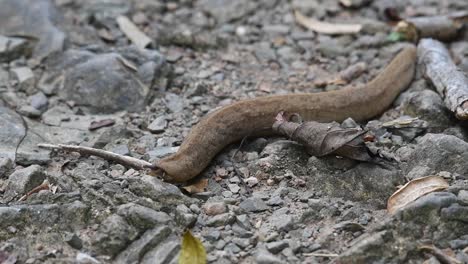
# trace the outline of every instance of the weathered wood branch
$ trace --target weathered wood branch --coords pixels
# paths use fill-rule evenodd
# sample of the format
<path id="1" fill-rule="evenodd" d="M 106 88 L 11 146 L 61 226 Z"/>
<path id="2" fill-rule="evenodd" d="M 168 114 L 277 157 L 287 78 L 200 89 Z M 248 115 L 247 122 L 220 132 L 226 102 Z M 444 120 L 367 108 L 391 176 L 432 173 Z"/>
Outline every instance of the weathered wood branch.
<path id="1" fill-rule="evenodd" d="M 442 42 L 431 39 L 423 39 L 419 42 L 418 49 L 418 61 L 423 73 L 424 77 L 432 83 L 444 100 L 445 104 L 455 115 L 459 120 L 468 120 L 468 80 L 467 75 L 458 68 L 451 59 L 449 52 Z"/>
<path id="2" fill-rule="evenodd" d="M 47 144 L 38 144 L 39 147 L 43 148 L 61 150 L 71 152 L 77 152 L 84 155 L 92 155 L 108 160 L 113 161 L 119 164 L 140 170 L 145 169 L 155 169 L 156 167 L 151 163 L 146 161 L 131 157 L 122 155 L 100 149 L 91 148 L 89 147 L 71 145 L 57 144 L 59 145 Z"/>
<path id="3" fill-rule="evenodd" d="M 401 21 L 395 26 L 395 31 L 403 35 L 404 39 L 416 42 L 420 39 L 425 38 L 432 38 L 444 41 L 452 40 L 457 37 L 464 24 L 468 22 L 468 12 L 459 12 L 442 16 L 428 16 L 409 18 Z"/>

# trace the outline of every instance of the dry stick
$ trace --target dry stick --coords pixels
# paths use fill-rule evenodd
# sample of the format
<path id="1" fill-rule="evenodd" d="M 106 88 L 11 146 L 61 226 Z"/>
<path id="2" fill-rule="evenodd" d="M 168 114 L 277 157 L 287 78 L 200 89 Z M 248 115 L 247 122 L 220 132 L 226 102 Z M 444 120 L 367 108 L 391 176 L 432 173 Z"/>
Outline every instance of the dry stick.
<path id="1" fill-rule="evenodd" d="M 428 16 L 409 18 L 401 21 L 395 26 L 395 31 L 403 35 L 405 39 L 416 42 L 422 38 L 432 38 L 447 41 L 456 38 L 464 23 L 468 22 L 468 12 L 458 12 L 452 14 L 441 16 Z"/>
<path id="2" fill-rule="evenodd" d="M 430 81 L 435 87 L 437 91 L 444 99 L 445 104 L 455 115 L 459 120 L 468 120 L 468 79 L 465 73 L 458 69 L 452 60 L 449 53 L 444 44 L 436 40 L 430 39 L 422 39 L 418 46 L 418 60 L 423 73 L 426 79 Z"/>
<path id="3" fill-rule="evenodd" d="M 99 149 L 88 147 L 71 145 L 57 144 L 59 145 L 48 144 L 42 143 L 44 144 L 38 144 L 38 147 L 49 149 L 61 150 L 71 152 L 77 152 L 84 155 L 92 155 L 108 160 L 136 169 L 141 170 L 149 168 L 150 169 L 158 169 L 154 165 L 144 160 L 122 155 L 107 151 Z"/>

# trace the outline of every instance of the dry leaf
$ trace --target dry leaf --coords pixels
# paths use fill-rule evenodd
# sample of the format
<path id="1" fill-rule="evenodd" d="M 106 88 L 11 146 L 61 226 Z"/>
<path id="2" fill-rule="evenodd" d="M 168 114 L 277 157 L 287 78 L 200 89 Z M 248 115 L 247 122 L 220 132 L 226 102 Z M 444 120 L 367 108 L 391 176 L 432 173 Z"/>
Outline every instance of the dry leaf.
<path id="1" fill-rule="evenodd" d="M 388 200 L 387 204 L 387 208 L 388 212 L 392 214 L 401 208 L 421 197 L 429 193 L 445 189 L 449 187 L 449 185 L 446 180 L 439 176 L 427 176 L 410 181 L 394 193 Z"/>
<path id="2" fill-rule="evenodd" d="M 194 237 L 188 229 L 183 236 L 180 254 L 179 259 L 179 264 L 203 264 L 207 263 L 206 251 L 203 245 L 200 240 Z"/>
<path id="3" fill-rule="evenodd" d="M 300 143 L 306 147 L 308 154 L 318 157 L 333 154 L 360 161 L 372 161 L 374 160 L 364 143 L 364 134 L 368 132 L 358 127 L 354 128 L 341 128 L 339 124 L 335 122 L 331 123 L 321 123 L 313 121 L 303 122 L 305 123 L 290 122 L 291 117 L 300 117 L 297 115 L 288 115 L 282 112 L 277 115 L 276 121 L 273 125 L 273 130 L 278 133 L 286 136 L 291 139 Z"/>
<path id="4" fill-rule="evenodd" d="M 205 179 L 201 179 L 195 183 L 194 184 L 182 187 L 182 188 L 188 192 L 188 193 L 193 194 L 204 192 L 208 184 L 208 179 L 204 178 Z"/>
<path id="5" fill-rule="evenodd" d="M 294 12 L 297 23 L 307 28 L 319 33 L 335 35 L 336 34 L 354 34 L 359 32 L 362 28 L 362 24 L 336 24 L 324 22 L 307 17 L 302 14 L 297 10 Z"/>

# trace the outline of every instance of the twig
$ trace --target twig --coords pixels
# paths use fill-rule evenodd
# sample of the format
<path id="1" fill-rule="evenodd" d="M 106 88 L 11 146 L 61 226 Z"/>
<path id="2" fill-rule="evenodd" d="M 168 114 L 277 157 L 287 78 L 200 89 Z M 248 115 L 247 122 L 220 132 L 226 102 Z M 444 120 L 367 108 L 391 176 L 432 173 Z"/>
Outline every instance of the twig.
<path id="1" fill-rule="evenodd" d="M 334 258 L 332 257 L 337 257 L 340 255 L 333 253 L 305 253 L 302 255 L 306 256 L 323 257 Z"/>
<path id="2" fill-rule="evenodd" d="M 423 246 L 419 246 L 418 249 L 424 251 L 429 251 L 429 253 L 436 257 L 436 258 L 440 263 L 445 264 L 462 264 L 462 262 L 457 259 L 453 257 L 448 255 L 440 249 L 436 247 L 433 245 L 421 245 Z"/>
<path id="3" fill-rule="evenodd" d="M 103 150 L 101 149 L 97 149 L 89 147 L 71 145 L 57 144 L 59 145 L 48 144 L 42 143 L 44 144 L 38 144 L 38 147 L 49 149 L 61 150 L 71 152 L 77 152 L 84 155 L 92 155 L 108 160 L 136 169 L 140 170 L 147 169 L 158 169 L 155 165 L 144 160 L 138 159 L 133 157 L 125 156 L 108 151 Z"/>
<path id="4" fill-rule="evenodd" d="M 444 99 L 445 104 L 449 110 L 453 112 L 458 119 L 463 120 L 468 120 L 468 77 L 459 69 L 458 69 L 452 60 L 449 53 L 444 44 L 436 40 L 430 39 L 422 39 L 418 46 L 418 59 L 425 77 L 427 79 L 434 85 L 437 91 Z"/>
<path id="5" fill-rule="evenodd" d="M 42 190 L 48 190 L 50 187 L 49 182 L 47 180 L 43 180 L 45 181 L 41 184 L 37 186 L 27 193 L 21 197 L 18 201 L 23 201 L 27 199 L 27 198 L 33 194 L 38 192 Z"/>

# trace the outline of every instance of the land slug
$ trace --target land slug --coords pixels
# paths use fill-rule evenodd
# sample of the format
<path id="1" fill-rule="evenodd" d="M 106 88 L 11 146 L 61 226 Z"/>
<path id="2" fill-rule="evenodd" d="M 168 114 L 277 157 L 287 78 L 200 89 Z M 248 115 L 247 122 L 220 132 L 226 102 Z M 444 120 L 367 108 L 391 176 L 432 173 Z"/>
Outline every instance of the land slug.
<path id="1" fill-rule="evenodd" d="M 154 163 L 164 180 L 172 182 L 184 182 L 193 178 L 202 172 L 219 152 L 228 145 L 247 136 L 272 134 L 271 128 L 278 112 L 283 111 L 297 113 L 306 120 L 313 120 L 321 122 L 341 121 L 349 117 L 357 121 L 363 121 L 379 115 L 389 107 L 397 96 L 411 83 L 415 72 L 416 50 L 415 46 L 409 45 L 403 48 L 389 64 L 372 80 L 366 84 L 356 87 L 345 88 L 335 91 L 324 92 L 280 95 L 243 100 L 221 108 L 209 114 L 193 127 L 176 153 Z"/>

